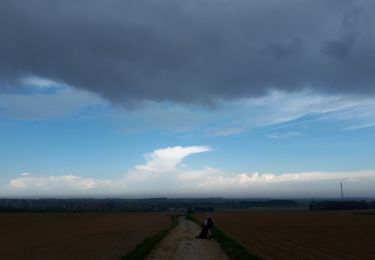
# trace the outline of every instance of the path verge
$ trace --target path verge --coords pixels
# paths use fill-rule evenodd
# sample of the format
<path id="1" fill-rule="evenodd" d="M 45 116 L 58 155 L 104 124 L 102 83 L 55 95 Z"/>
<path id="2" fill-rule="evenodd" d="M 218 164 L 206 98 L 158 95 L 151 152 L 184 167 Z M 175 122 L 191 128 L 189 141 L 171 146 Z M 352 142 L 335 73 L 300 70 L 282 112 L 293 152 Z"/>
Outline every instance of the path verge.
<path id="1" fill-rule="evenodd" d="M 163 230 L 152 236 L 147 238 L 137 245 L 137 247 L 128 254 L 122 257 L 121 260 L 139 260 L 146 259 L 146 258 L 150 253 L 167 235 L 177 226 L 179 222 L 177 216 L 175 215 L 171 215 L 172 222 L 170 226 L 168 228 Z"/>
<path id="2" fill-rule="evenodd" d="M 261 257 L 249 251 L 240 243 L 234 239 L 224 233 L 221 229 L 216 226 L 214 226 L 213 231 L 213 237 L 225 252 L 229 258 L 235 260 L 239 259 L 244 260 L 257 260 L 261 259 Z M 199 224 L 199 222 L 190 214 L 186 214 L 186 218 Z"/>

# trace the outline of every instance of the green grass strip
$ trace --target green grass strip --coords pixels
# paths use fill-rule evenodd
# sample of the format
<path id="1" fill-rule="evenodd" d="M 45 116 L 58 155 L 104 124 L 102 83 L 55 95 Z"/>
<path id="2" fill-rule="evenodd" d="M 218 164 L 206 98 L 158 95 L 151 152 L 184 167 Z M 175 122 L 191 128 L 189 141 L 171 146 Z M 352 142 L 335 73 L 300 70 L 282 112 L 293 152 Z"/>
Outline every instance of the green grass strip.
<path id="1" fill-rule="evenodd" d="M 239 259 L 244 260 L 257 260 L 261 259 L 261 257 L 255 254 L 250 252 L 241 244 L 234 239 L 225 234 L 225 233 L 216 226 L 214 226 L 213 231 L 213 240 L 214 238 L 225 252 L 229 258 L 235 260 Z M 187 214 L 185 217 L 187 219 L 197 223 L 200 224 L 191 214 Z"/>
<path id="2" fill-rule="evenodd" d="M 200 225 L 200 223 L 193 217 L 194 216 L 190 214 L 186 214 L 185 217 L 185 219 L 192 221 Z"/>
<path id="3" fill-rule="evenodd" d="M 158 244 L 160 242 L 168 235 L 170 231 L 174 229 L 178 224 L 178 220 L 177 216 L 171 216 L 172 220 L 171 224 L 168 228 L 163 230 L 152 236 L 147 238 L 144 240 L 139 244 L 137 246 L 134 250 L 129 253 L 121 258 L 123 260 L 138 260 L 145 259 L 150 253 Z"/>

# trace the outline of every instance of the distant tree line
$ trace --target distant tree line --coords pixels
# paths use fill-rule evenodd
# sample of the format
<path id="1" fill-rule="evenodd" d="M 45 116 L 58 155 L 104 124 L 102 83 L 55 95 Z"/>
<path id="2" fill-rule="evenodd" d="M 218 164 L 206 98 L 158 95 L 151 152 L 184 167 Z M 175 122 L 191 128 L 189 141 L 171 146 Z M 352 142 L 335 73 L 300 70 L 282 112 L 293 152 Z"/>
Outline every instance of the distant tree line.
<path id="1" fill-rule="evenodd" d="M 160 212 L 188 210 L 189 208 L 195 211 L 212 211 L 217 207 L 225 207 L 230 208 L 238 206 L 238 200 L 234 199 L 210 198 L 198 198 L 194 199 L 178 198 L 158 198 L 136 199 L 119 199 L 115 198 L 111 199 L 87 199 L 83 198 L 81 199 L 0 199 L 0 212 L 39 212 L 43 213 L 54 212 Z"/>
<path id="2" fill-rule="evenodd" d="M 309 209 L 312 210 L 346 210 L 365 209 L 375 209 L 375 201 L 363 200 L 352 200 L 332 201 L 327 200 L 323 201 L 312 201 L 310 204 Z"/>
<path id="3" fill-rule="evenodd" d="M 273 199 L 269 200 L 243 200 L 238 202 L 238 205 L 241 207 L 266 207 L 285 206 L 294 206 L 298 204 L 298 202 L 294 200 L 282 199 Z"/>
<path id="4" fill-rule="evenodd" d="M 213 198 L 157 198 L 135 199 L 122 199 L 118 198 L 98 199 L 83 198 L 69 199 L 45 199 L 0 199 L 0 212 L 89 212 L 161 212 L 190 210 L 196 212 L 210 212 L 219 209 L 242 209 L 254 207 L 307 207 L 311 201 L 301 200 L 279 199 L 235 199 Z"/>

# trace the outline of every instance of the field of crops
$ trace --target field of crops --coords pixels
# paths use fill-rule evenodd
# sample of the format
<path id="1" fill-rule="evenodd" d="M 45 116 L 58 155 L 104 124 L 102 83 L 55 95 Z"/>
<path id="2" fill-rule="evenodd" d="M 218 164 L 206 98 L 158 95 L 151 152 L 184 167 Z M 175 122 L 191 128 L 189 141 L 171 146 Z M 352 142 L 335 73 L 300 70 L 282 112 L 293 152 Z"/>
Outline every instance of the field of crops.
<path id="1" fill-rule="evenodd" d="M 170 218 L 164 214 L 160 213 L 129 213 L 107 214 L 103 213 L 99 214 L 45 214 L 21 213 L 19 214 L 0 214 L 0 259 L 116 259 L 132 250 L 136 245 L 147 237 L 167 227 L 170 223 Z"/>
<path id="2" fill-rule="evenodd" d="M 375 215 L 370 215 L 354 214 L 348 211 L 340 212 L 278 211 L 249 211 L 245 212 L 217 212 L 213 213 L 213 217 L 217 225 L 226 233 L 237 240 L 244 245 L 251 251 L 259 255 L 265 259 L 375 259 Z M 198 218 L 202 218 L 202 215 L 197 215 Z"/>

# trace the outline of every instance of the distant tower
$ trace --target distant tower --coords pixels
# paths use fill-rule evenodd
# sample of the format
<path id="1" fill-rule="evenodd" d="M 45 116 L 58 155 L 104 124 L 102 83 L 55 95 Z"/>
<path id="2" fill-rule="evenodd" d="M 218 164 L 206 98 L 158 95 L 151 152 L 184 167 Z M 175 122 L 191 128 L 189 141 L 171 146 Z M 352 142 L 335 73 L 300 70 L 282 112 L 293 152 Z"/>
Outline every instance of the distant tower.
<path id="1" fill-rule="evenodd" d="M 341 193 L 340 191 L 341 198 L 343 201 L 344 197 L 344 194 L 342 182 L 340 182 Z"/>

